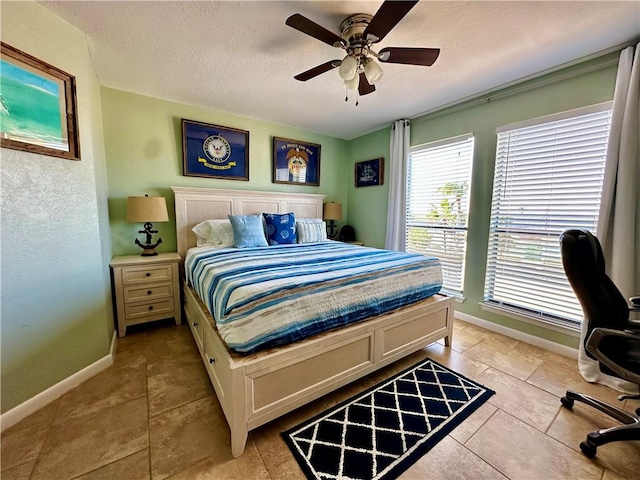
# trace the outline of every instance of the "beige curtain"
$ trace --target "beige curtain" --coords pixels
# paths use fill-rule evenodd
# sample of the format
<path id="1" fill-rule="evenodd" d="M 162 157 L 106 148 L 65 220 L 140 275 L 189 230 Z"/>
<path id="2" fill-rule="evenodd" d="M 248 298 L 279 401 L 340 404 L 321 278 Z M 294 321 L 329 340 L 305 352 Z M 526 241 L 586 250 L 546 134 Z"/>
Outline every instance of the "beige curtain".
<path id="1" fill-rule="evenodd" d="M 608 275 L 626 298 L 635 295 L 640 295 L 640 148 L 639 144 L 640 130 L 640 43 L 634 47 L 629 47 L 621 52 L 614 94 L 612 122 L 606 160 L 603 190 L 596 234 L 602 246 Z M 584 350 L 584 341 L 585 333 L 588 328 L 588 320 L 584 320 L 579 353 L 579 369 L 585 380 L 604 384 L 621 391 L 625 391 L 635 393 L 639 390 L 637 385 L 600 373 L 597 362 L 589 358 Z"/>
<path id="2" fill-rule="evenodd" d="M 386 238 L 384 247 L 389 250 L 404 251 L 406 246 L 405 230 L 406 226 L 406 215 L 407 171 L 410 149 L 410 120 L 403 119 L 395 122 L 392 128 L 390 143 L 390 157 L 389 166 L 390 172 Z"/>

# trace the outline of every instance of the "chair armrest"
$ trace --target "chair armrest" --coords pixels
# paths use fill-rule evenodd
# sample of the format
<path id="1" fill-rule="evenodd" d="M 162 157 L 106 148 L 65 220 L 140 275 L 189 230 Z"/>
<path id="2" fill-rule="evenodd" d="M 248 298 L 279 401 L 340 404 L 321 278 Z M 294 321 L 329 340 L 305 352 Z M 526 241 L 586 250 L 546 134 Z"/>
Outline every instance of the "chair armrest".
<path id="1" fill-rule="evenodd" d="M 600 346 L 605 338 L 615 337 L 620 339 L 624 339 L 633 343 L 637 344 L 633 351 L 640 351 L 640 334 L 637 332 L 625 331 L 603 328 L 594 328 L 589 337 L 585 346 L 586 350 L 594 356 L 599 361 L 622 378 L 633 383 L 640 384 L 640 374 L 632 372 L 622 367 L 614 362 L 601 351 Z"/>

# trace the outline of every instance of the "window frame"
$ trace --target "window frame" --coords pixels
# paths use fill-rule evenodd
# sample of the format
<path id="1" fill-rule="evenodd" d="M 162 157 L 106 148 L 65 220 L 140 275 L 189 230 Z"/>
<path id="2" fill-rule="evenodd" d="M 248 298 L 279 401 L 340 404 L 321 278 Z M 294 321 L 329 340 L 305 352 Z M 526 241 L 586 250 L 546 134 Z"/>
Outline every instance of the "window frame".
<path id="1" fill-rule="evenodd" d="M 499 217 L 495 212 L 496 206 L 496 172 L 498 167 L 500 142 L 499 134 L 536 126 L 554 123 L 598 113 L 609 112 L 608 121 L 609 132 L 611 127 L 611 112 L 614 102 L 605 102 L 597 104 L 570 110 L 507 125 L 496 128 L 496 163 L 494 167 L 494 184 L 491 202 L 491 212 L 489 222 L 489 233 L 488 237 L 483 300 L 480 305 L 482 309 L 535 324 L 543 324 L 548 328 L 573 335 L 581 330 L 581 320 L 577 321 L 571 318 L 545 312 L 542 306 L 539 311 L 521 306 L 511 304 L 508 300 L 497 300 L 493 295 L 490 284 L 492 274 L 496 277 L 497 271 L 505 267 L 504 261 L 501 265 L 498 259 L 493 260 L 492 251 L 494 242 L 498 242 L 495 231 L 501 230 L 500 226 L 496 226 L 496 222 Z M 596 200 L 595 210 L 590 214 L 595 218 L 595 222 L 591 228 L 596 229 L 602 189 L 602 182 Z M 606 163 L 606 154 L 608 143 L 608 132 L 604 144 L 604 154 L 601 171 L 600 182 L 604 177 L 604 171 Z M 551 236 L 554 228 L 548 227 L 547 231 L 538 233 L 542 238 Z M 491 273 L 492 263 L 497 263 Z M 503 233 L 509 233 L 507 229 L 503 229 Z M 544 302 L 538 302 L 541 306 Z"/>
<path id="2" fill-rule="evenodd" d="M 459 274 L 460 281 L 459 283 L 460 289 L 454 288 L 444 285 L 441 292 L 459 299 L 463 299 L 465 274 L 466 268 L 466 258 L 468 242 L 470 199 L 475 149 L 475 136 L 473 132 L 468 133 L 417 145 L 411 147 L 407 166 L 406 185 L 405 239 L 405 250 L 423 254 L 430 255 L 430 252 L 421 252 L 414 249 L 409 250 L 409 228 L 423 228 L 428 230 L 464 232 L 464 243 L 462 255 L 460 259 L 461 266 Z M 466 210 L 464 226 L 456 225 L 444 225 L 436 223 L 409 221 L 410 212 L 411 172 L 412 155 L 418 152 L 423 152 L 429 149 L 436 149 L 456 145 L 454 144 L 468 145 L 469 155 L 469 165 L 468 169 L 467 190 L 464 195 L 466 198 Z"/>

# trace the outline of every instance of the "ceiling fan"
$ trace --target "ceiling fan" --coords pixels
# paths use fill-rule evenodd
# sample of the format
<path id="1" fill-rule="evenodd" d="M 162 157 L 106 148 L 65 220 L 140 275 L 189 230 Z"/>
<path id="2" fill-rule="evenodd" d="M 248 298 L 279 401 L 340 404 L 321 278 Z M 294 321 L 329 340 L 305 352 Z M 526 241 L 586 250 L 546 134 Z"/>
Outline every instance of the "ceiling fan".
<path id="1" fill-rule="evenodd" d="M 351 15 L 340 23 L 340 36 L 299 14 L 290 15 L 285 24 L 334 47 L 346 50 L 346 56 L 342 59 L 333 60 L 317 66 L 295 76 L 296 80 L 305 81 L 336 68 L 344 82 L 347 90 L 357 90 L 360 95 L 366 95 L 375 91 L 375 83 L 383 76 L 383 71 L 374 58 L 380 62 L 426 66 L 431 66 L 439 56 L 440 49 L 428 48 L 386 47 L 377 52 L 372 49 L 372 45 L 381 41 L 419 1 L 401 1 L 385 0 L 374 16 L 362 13 Z"/>

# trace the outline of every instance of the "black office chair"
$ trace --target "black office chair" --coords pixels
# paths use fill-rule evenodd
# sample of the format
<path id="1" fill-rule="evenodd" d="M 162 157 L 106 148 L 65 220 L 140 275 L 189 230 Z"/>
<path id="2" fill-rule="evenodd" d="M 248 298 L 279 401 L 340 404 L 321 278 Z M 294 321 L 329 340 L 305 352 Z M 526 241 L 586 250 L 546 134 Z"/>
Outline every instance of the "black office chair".
<path id="1" fill-rule="evenodd" d="M 582 307 L 585 318 L 589 323 L 585 338 L 585 349 L 587 356 L 598 361 L 602 372 L 640 385 L 640 322 L 630 321 L 630 311 L 640 311 L 640 297 L 632 297 L 629 304 L 605 272 L 605 264 L 602 249 L 597 238 L 586 230 L 566 230 L 561 236 L 560 240 L 563 264 L 566 275 Z M 623 425 L 588 433 L 585 441 L 581 442 L 580 448 L 587 457 L 594 458 L 598 446 L 617 441 L 640 440 L 640 407 L 636 411 L 636 415 L 627 412 L 587 395 L 568 390 L 561 400 L 563 406 L 571 410 L 575 400 L 589 405 L 621 422 Z M 618 399 L 640 399 L 640 394 L 620 395 Z"/>

